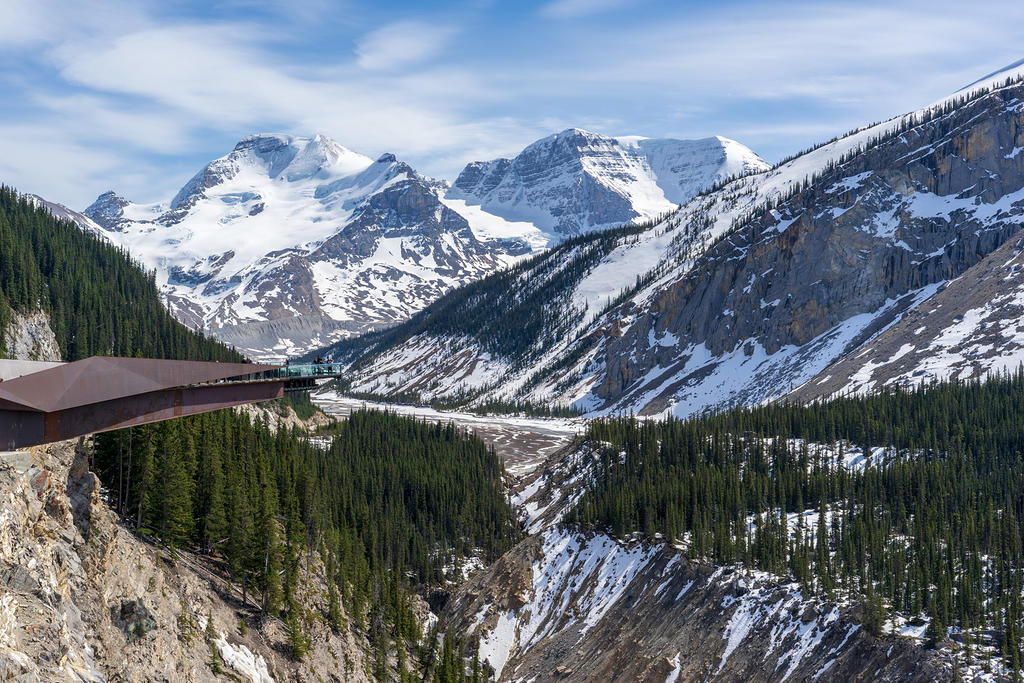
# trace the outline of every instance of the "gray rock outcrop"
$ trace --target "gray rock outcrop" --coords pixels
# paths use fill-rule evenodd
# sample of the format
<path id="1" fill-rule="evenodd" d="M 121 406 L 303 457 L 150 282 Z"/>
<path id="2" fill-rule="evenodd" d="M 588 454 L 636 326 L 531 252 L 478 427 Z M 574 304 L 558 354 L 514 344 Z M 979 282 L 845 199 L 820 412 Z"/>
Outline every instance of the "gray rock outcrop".
<path id="1" fill-rule="evenodd" d="M 964 273 L 1020 231 L 1024 209 L 1024 113 L 1017 104 L 1024 93 L 1023 85 L 998 90 L 875 144 L 833 168 L 769 212 L 740 225 L 706 252 L 686 276 L 655 293 L 640 307 L 629 302 L 613 315 L 632 321 L 621 335 L 611 335 L 601 353 L 605 368 L 595 394 L 608 404 L 657 410 L 702 387 L 701 381 L 729 354 L 761 352 L 770 358 L 786 347 L 799 349 L 794 359 L 822 369 L 897 319 L 912 302 L 913 295 Z M 756 370 L 732 402 L 756 402 L 771 384 L 777 396 L 786 392 L 785 375 L 801 376 L 791 365 Z M 851 328 L 825 350 L 812 343 L 861 315 L 871 320 Z M 690 360 L 696 346 L 712 358 L 696 367 Z M 667 347 L 649 342 L 667 332 L 679 342 Z M 649 370 L 660 367 L 667 370 L 652 378 Z"/>
<path id="2" fill-rule="evenodd" d="M 215 681 L 213 651 L 221 668 L 235 680 L 268 683 L 275 681 L 367 681 L 365 656 L 368 646 L 363 636 L 348 629 L 336 634 L 325 622 L 327 591 L 323 564 L 306 557 L 301 571 L 300 587 L 296 592 L 309 619 L 310 650 L 301 663 L 286 657 L 284 625 L 276 619 L 260 618 L 256 609 L 241 604 L 240 595 L 200 557 L 181 550 L 174 554 L 141 541 L 121 525 L 117 517 L 104 503 L 97 478 L 88 468 L 88 453 L 81 443 L 67 442 L 31 449 L 29 466 L 22 471 L 0 461 L 0 671 L 2 680 L 35 681 Z"/>

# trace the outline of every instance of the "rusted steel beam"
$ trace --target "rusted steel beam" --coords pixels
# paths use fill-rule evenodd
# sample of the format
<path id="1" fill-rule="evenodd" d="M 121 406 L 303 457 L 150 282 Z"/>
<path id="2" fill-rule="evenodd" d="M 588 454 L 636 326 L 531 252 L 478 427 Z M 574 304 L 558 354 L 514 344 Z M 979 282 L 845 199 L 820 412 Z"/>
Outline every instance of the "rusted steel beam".
<path id="1" fill-rule="evenodd" d="M 9 410 L 0 410 L 0 450 L 14 450 L 18 448 L 45 443 L 43 439 L 46 413 Z"/>
<path id="2" fill-rule="evenodd" d="M 145 393 L 49 412 L 39 412 L 0 410 L 0 448 L 13 449 L 59 441 L 85 435 L 208 412 L 233 406 L 264 401 L 283 397 L 286 379 L 270 380 L 178 387 Z"/>

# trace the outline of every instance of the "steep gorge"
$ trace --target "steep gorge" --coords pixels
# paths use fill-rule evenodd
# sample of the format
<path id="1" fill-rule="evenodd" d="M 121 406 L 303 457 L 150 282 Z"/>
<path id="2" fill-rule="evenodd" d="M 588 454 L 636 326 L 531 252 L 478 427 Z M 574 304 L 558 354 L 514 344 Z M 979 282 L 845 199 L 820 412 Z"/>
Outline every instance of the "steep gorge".
<path id="1" fill-rule="evenodd" d="M 592 478 L 597 465 L 591 444 L 579 442 L 552 457 L 517 484 L 513 498 L 531 536 L 458 588 L 442 612 L 441 620 L 455 631 L 480 640 L 479 655 L 493 667 L 502 681 L 553 680 L 591 681 L 596 680 L 754 680 L 944 681 L 952 678 L 952 663 L 947 651 L 924 649 L 919 641 L 893 635 L 872 636 L 864 630 L 862 609 L 805 595 L 798 583 L 737 565 L 719 566 L 709 562 L 688 560 L 684 551 L 661 540 L 617 539 L 605 533 L 582 530 L 562 521 Z"/>

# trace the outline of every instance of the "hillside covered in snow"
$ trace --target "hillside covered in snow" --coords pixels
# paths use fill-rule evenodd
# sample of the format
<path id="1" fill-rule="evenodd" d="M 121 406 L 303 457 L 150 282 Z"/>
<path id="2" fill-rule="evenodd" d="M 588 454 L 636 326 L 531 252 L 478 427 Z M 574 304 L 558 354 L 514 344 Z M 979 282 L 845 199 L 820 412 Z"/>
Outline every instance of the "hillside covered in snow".
<path id="1" fill-rule="evenodd" d="M 445 197 L 450 206 L 478 207 L 483 212 L 507 221 L 528 223 L 557 238 L 614 227 L 668 213 L 703 190 L 729 178 L 764 171 L 769 165 L 744 145 L 720 136 L 697 140 L 653 139 L 636 136 L 608 137 L 573 127 L 532 143 L 515 157 L 468 163 Z"/>
<path id="2" fill-rule="evenodd" d="M 1008 294 L 983 303 L 975 297 L 947 297 L 943 324 L 894 327 L 962 277 L 984 273 L 993 288 L 1005 277 L 1015 282 L 1015 247 L 1005 246 L 1019 231 L 1024 210 L 1024 68 L 1016 65 L 918 111 L 854 131 L 760 173 L 743 177 L 695 197 L 660 221 L 567 241 L 557 249 L 447 297 L 406 325 L 337 347 L 353 364 L 352 390 L 469 403 L 501 399 L 572 405 L 593 415 L 623 412 L 694 414 L 709 409 L 781 398 L 813 379 L 831 394 L 853 388 L 947 376 L 976 377 L 1007 365 L 1001 356 L 1020 347 L 1015 331 L 1021 318 L 1017 298 Z M 859 369 L 902 358 L 919 359 L 928 347 L 955 348 L 946 364 L 903 368 L 870 381 L 840 381 L 831 366 L 845 358 L 844 377 L 859 378 Z M 984 325 L 988 336 L 951 333 L 975 323 Z M 922 353 L 908 355 L 902 344 L 921 344 Z M 870 343 L 892 327 L 884 346 Z M 928 340 L 909 338 L 927 331 Z M 514 342 L 504 330 L 517 330 Z"/>

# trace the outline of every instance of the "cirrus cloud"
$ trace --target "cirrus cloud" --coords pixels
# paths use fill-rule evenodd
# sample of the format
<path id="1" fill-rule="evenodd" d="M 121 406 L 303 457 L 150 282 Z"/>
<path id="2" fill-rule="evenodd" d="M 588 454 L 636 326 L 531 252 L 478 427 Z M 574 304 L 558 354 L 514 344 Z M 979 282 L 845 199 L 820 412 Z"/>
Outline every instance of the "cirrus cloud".
<path id="1" fill-rule="evenodd" d="M 360 67 L 370 70 L 390 70 L 421 62 L 438 54 L 455 35 L 457 30 L 450 26 L 433 26 L 420 21 L 410 21 L 395 22 L 374 30 L 359 40 L 356 47 L 357 62 Z"/>
<path id="2" fill-rule="evenodd" d="M 389 150 L 429 175 L 453 178 L 467 161 L 512 155 L 535 139 L 572 125 L 604 133 L 683 137 L 721 135 L 740 140 L 771 160 L 852 128 L 926 104 L 1019 57 L 1017 45 L 1024 44 L 1024 5 L 978 6 L 969 14 L 955 12 L 953 2 L 914 0 L 894 5 L 881 0 L 819 4 L 800 2 L 765 4 L 742 0 L 713 5 L 644 3 L 644 12 L 622 11 L 620 0 L 557 0 L 521 11 L 490 2 L 402 6 L 296 0 L 284 14 L 264 0 L 164 3 L 153 0 L 8 0 L 0 11 L 0 39 L 0 85 L 7 95 L 0 113 L 0 143 L 6 151 L 0 180 L 79 208 L 111 186 L 142 202 L 167 198 L 204 163 L 229 151 L 239 137 L 259 131 L 326 135 L 370 157 Z M 71 164 L 53 161 L 63 145 Z M 583 21 L 537 21 L 537 13 L 550 19 L 587 18 Z"/>

